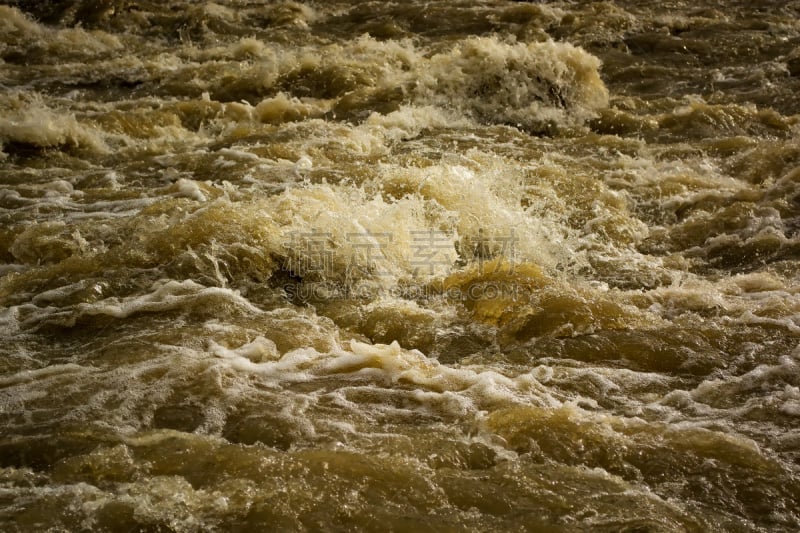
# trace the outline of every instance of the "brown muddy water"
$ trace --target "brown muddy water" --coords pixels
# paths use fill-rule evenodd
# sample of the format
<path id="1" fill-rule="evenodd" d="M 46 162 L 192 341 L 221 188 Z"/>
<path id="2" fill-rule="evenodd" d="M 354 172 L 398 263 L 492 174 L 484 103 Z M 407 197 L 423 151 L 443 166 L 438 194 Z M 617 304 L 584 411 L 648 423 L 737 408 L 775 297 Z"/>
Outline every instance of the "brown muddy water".
<path id="1" fill-rule="evenodd" d="M 800 1 L 514 2 L 499 0 L 360 2 L 13 0 L 0 5 L 0 526 L 3 531 L 765 531 L 798 531 L 800 523 Z"/>

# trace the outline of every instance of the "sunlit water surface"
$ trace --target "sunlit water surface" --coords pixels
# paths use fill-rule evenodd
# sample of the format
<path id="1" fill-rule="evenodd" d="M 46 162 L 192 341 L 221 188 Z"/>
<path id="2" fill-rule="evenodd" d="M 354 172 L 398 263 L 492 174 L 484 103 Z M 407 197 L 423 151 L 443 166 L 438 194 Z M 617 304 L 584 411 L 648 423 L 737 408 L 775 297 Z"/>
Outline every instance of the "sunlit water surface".
<path id="1" fill-rule="evenodd" d="M 514 2 L 496 0 L 365 2 L 11 1 L 0 7 L 0 525 L 2 531 L 235 531 L 280 530 L 463 531 L 797 531 L 800 526 L 800 13 L 798 1 Z"/>

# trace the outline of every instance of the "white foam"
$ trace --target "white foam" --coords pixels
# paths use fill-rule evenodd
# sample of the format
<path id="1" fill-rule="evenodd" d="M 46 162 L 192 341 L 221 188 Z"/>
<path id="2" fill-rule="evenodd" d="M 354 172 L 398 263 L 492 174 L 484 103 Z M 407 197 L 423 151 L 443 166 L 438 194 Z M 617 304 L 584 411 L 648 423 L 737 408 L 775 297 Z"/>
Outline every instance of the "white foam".
<path id="1" fill-rule="evenodd" d="M 272 383 L 308 382 L 335 376 L 340 379 L 350 379 L 359 382 L 366 381 L 382 388 L 398 384 L 412 385 L 419 388 L 418 398 L 436 399 L 437 404 L 441 402 L 441 395 L 452 398 L 444 403 L 460 412 L 468 408 L 472 411 L 483 405 L 502 404 L 534 404 L 552 406 L 560 405 L 560 401 L 550 395 L 547 389 L 530 373 L 523 373 L 515 377 L 509 377 L 492 370 L 477 368 L 455 368 L 441 364 L 416 350 L 404 350 L 396 341 L 388 345 L 363 343 L 351 339 L 349 349 L 339 348 L 327 353 L 306 348 L 293 350 L 283 355 L 279 360 L 256 363 L 244 355 L 251 349 L 245 346 L 232 350 L 214 346 L 212 352 L 234 370 L 258 375 Z"/>
<path id="2" fill-rule="evenodd" d="M 422 100 L 445 107 L 455 106 L 474 113 L 483 120 L 537 127 L 547 123 L 566 124 L 588 118 L 598 109 L 608 105 L 608 93 L 598 74 L 599 60 L 584 51 L 569 44 L 552 42 L 532 43 L 503 42 L 496 37 L 471 37 L 457 43 L 451 51 L 433 56 L 425 69 L 419 69 L 417 91 Z"/>
<path id="3" fill-rule="evenodd" d="M 79 123 L 73 113 L 52 109 L 39 98 L 7 92 L 4 98 L 0 98 L 0 104 L 8 110 L 0 119 L 0 142 L 15 142 L 44 147 L 73 146 L 79 148 L 86 148 L 97 153 L 108 153 L 109 149 L 99 132 L 90 126 Z"/>
<path id="4" fill-rule="evenodd" d="M 176 183 L 177 191 L 174 196 L 183 197 L 195 200 L 199 202 L 206 202 L 207 198 L 199 184 L 193 180 L 185 178 L 180 178 Z"/>
<path id="5" fill-rule="evenodd" d="M 209 298 L 219 298 L 247 312 L 258 314 L 263 312 L 234 290 L 215 287 L 206 287 L 191 280 L 178 281 L 172 280 L 155 282 L 150 293 L 121 299 L 114 297 L 91 303 L 84 303 L 78 304 L 72 317 L 73 321 L 82 315 L 105 315 L 117 318 L 125 318 L 137 313 L 146 312 L 158 312 L 183 308 L 191 303 L 196 303 Z"/>

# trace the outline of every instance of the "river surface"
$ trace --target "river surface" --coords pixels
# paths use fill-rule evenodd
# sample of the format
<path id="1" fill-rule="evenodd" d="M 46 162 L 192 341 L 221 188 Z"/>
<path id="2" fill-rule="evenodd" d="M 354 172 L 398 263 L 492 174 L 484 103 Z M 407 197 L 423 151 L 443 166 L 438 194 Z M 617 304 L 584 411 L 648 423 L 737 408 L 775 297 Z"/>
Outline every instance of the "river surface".
<path id="1" fill-rule="evenodd" d="M 796 1 L 509 2 L 505 0 L 272 2 L 259 0 L 183 1 L 78 0 L 45 2 L 13 0 L 0 5 L 0 528 L 4 531 L 592 531 L 611 532 L 798 531 L 800 519 L 800 3 Z"/>

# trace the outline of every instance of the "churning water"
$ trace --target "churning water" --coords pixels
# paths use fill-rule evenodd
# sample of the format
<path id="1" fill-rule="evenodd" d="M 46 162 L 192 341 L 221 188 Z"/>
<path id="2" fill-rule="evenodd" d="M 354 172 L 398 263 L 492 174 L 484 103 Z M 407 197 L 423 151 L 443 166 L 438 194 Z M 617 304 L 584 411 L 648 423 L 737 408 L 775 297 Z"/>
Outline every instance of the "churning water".
<path id="1" fill-rule="evenodd" d="M 79 0 L 46 2 L 11 0 L 0 6 L 0 525 L 3 531 L 143 531 L 366 530 L 379 531 L 796 531 L 800 525 L 800 7 L 798 1 L 512 2 L 503 0 L 274 2 L 260 0 L 180 1 Z"/>

